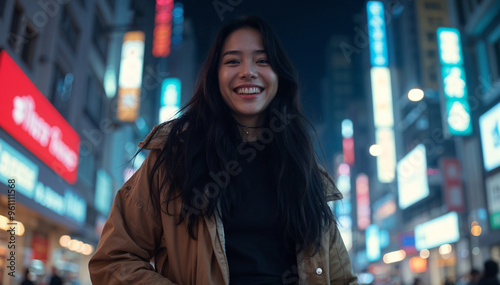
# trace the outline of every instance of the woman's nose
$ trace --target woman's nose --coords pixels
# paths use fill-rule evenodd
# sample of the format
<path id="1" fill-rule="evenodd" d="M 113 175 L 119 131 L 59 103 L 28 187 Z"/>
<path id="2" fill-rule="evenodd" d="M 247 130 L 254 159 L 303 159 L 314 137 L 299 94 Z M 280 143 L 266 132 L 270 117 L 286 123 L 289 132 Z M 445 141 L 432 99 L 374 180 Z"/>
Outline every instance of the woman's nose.
<path id="1" fill-rule="evenodd" d="M 240 74 L 241 78 L 247 78 L 245 79 L 252 78 L 256 78 L 257 76 L 257 72 L 255 67 L 256 66 L 251 63 L 244 63 L 242 66 L 241 72 Z"/>

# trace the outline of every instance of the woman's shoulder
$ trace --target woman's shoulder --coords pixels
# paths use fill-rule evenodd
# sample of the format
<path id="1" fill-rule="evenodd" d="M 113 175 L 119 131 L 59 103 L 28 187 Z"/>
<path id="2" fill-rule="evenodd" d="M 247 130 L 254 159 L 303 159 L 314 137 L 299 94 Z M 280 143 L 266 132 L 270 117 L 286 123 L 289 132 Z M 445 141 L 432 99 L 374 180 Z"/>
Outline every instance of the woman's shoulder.
<path id="1" fill-rule="evenodd" d="M 326 171 L 323 170 L 321 171 L 322 175 L 323 181 L 327 202 L 336 200 L 340 200 L 344 198 L 342 194 L 336 186 L 333 181 L 333 180 Z"/>
<path id="2" fill-rule="evenodd" d="M 139 147 L 146 150 L 154 150 L 156 149 L 161 150 L 163 147 L 176 120 L 173 120 L 154 126 L 150 133 L 147 135 L 145 139 L 138 144 L 138 148 Z"/>

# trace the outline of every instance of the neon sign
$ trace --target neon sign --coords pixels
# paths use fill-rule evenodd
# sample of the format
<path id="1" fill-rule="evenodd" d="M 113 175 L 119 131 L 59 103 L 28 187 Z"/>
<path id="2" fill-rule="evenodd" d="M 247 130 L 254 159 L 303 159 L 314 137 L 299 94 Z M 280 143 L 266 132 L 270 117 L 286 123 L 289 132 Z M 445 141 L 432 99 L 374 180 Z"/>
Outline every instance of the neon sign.
<path id="1" fill-rule="evenodd" d="M 442 68 L 441 71 L 443 86 L 443 91 L 445 98 L 446 115 L 447 129 L 451 135 L 470 135 L 472 132 L 472 125 L 470 113 L 470 108 L 467 99 L 468 95 L 465 74 L 463 67 L 463 59 L 461 47 L 460 34 L 458 30 L 453 28 L 444 28 L 442 27 L 437 29 L 438 45 L 440 60 Z"/>
<path id="2" fill-rule="evenodd" d="M 388 57 L 387 52 L 386 33 L 384 13 L 384 7 L 382 3 L 377 1 L 369 1 L 367 4 L 368 30 L 371 61 L 372 66 L 388 66 Z"/>
<path id="3" fill-rule="evenodd" d="M 118 97 L 117 118 L 122 121 L 131 122 L 135 121 L 138 117 L 140 102 L 139 98 L 141 90 L 144 52 L 144 33 L 139 31 L 134 31 L 125 33 L 123 42 L 120 68 Z"/>
<path id="4" fill-rule="evenodd" d="M 172 20 L 173 4 L 173 0 L 157 0 L 156 3 L 155 26 L 153 33 L 153 47 L 152 52 L 153 56 L 158 57 L 167 57 L 170 53 L 171 40 L 172 30 Z"/>
<path id="5" fill-rule="evenodd" d="M 2 93 L 0 100 L 0 112 L 3 116 L 0 122 L 0 126 L 19 142 L 69 183 L 74 184 L 77 180 L 77 172 L 79 156 L 80 139 L 77 133 L 42 94 L 9 55 L 3 49 L 0 53 L 0 86 Z"/>

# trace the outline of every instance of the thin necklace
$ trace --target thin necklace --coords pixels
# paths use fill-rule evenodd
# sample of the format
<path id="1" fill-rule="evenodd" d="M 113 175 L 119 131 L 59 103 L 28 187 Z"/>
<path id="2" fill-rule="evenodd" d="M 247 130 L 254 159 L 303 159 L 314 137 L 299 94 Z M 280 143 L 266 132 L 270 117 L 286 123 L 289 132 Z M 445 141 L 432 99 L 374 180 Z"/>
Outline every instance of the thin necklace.
<path id="1" fill-rule="evenodd" d="M 264 125 L 252 127 L 253 126 L 246 126 L 241 124 L 237 122 L 236 123 L 237 125 L 246 128 L 242 131 L 244 131 L 246 135 L 249 135 L 249 130 L 247 129 L 258 129 L 263 127 Z"/>

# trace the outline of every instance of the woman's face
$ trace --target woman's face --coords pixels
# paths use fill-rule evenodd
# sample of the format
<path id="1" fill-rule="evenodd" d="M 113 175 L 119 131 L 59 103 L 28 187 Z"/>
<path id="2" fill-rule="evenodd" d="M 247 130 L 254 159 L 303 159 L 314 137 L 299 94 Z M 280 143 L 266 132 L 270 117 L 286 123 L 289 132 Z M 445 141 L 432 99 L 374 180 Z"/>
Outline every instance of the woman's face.
<path id="1" fill-rule="evenodd" d="M 261 35 L 257 30 L 250 28 L 242 28 L 235 31 L 229 35 L 222 46 L 221 55 L 218 72 L 220 91 L 225 102 L 231 109 L 235 119 L 242 124 L 250 126 L 261 125 L 264 120 L 264 115 L 263 111 L 267 108 L 277 92 L 278 86 L 278 77 L 271 67 L 268 60 L 262 41 Z"/>

